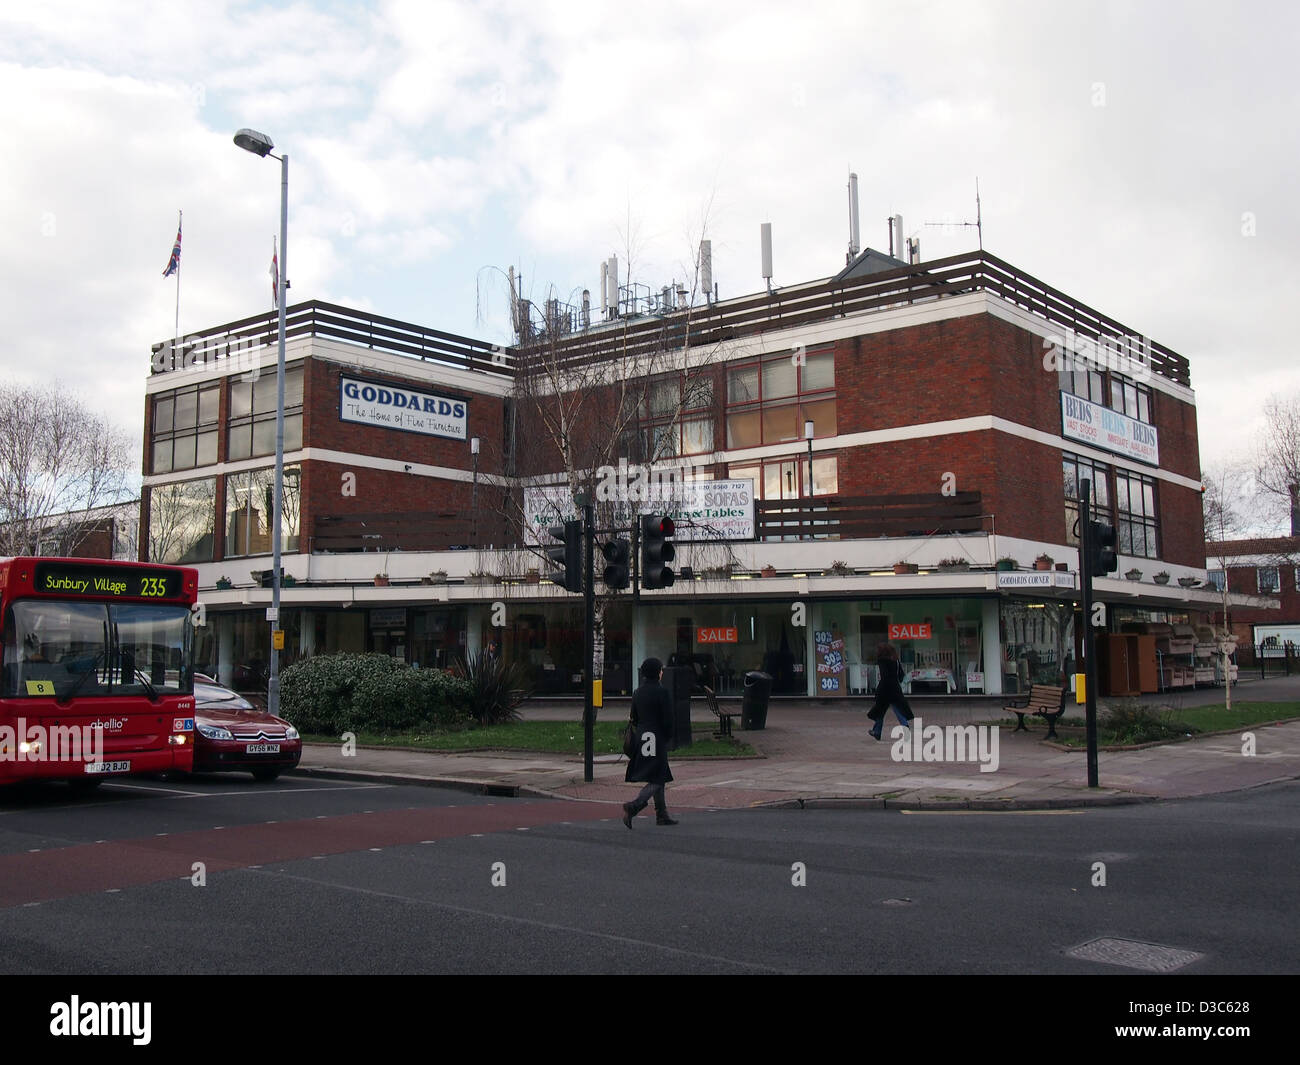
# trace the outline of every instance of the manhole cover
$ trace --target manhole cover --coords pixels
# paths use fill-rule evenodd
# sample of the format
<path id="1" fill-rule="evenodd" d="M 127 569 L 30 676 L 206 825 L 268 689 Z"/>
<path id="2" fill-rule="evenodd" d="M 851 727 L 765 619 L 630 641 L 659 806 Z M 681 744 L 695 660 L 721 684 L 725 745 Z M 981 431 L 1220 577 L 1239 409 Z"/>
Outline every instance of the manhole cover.
<path id="1" fill-rule="evenodd" d="M 1149 943 L 1115 938 L 1098 938 L 1066 951 L 1067 956 L 1087 961 L 1121 966 L 1153 972 L 1168 972 L 1182 967 L 1203 957 L 1202 953 Z"/>

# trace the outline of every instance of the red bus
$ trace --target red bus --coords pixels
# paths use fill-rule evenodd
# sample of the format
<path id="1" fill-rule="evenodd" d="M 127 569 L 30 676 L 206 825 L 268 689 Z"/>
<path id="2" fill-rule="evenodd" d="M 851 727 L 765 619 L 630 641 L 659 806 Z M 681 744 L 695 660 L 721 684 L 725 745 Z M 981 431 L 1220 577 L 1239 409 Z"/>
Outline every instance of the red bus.
<path id="1" fill-rule="evenodd" d="M 88 789 L 107 777 L 168 771 L 188 772 L 192 769 L 195 704 L 193 692 L 194 606 L 199 591 L 195 569 L 117 561 L 34 557 L 0 559 L 0 636 L 4 647 L 0 676 L 0 785 L 25 780 L 63 779 Z"/>

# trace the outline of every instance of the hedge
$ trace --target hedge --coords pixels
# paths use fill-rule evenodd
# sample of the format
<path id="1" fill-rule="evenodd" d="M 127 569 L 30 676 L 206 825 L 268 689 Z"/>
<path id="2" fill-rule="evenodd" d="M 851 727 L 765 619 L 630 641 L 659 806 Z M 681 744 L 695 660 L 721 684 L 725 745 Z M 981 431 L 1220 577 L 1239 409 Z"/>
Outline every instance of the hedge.
<path id="1" fill-rule="evenodd" d="M 303 732 L 334 735 L 347 731 L 392 731 L 427 725 L 438 728 L 453 727 L 469 718 L 470 686 L 463 680 L 441 670 L 412 668 L 384 654 L 344 654 L 309 657 L 285 669 L 281 675 L 281 713 Z"/>

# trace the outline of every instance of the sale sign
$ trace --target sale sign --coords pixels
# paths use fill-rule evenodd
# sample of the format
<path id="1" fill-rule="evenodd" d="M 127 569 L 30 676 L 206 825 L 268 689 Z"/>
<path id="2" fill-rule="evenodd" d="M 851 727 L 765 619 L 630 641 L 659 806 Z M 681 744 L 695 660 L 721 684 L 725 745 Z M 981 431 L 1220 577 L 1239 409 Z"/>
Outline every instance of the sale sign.
<path id="1" fill-rule="evenodd" d="M 738 629 L 734 627 L 714 627 L 710 628 L 700 627 L 697 631 L 696 640 L 697 644 L 733 644 L 738 643 Z"/>
<path id="2" fill-rule="evenodd" d="M 928 640 L 932 638 L 932 627 L 930 623 L 918 623 L 900 624 L 889 624 L 889 640 Z"/>
<path id="3" fill-rule="evenodd" d="M 836 631 L 815 631 L 814 636 L 816 651 L 817 693 L 823 695 L 844 695 L 847 691 L 845 680 L 846 669 L 845 642 L 842 635 Z"/>

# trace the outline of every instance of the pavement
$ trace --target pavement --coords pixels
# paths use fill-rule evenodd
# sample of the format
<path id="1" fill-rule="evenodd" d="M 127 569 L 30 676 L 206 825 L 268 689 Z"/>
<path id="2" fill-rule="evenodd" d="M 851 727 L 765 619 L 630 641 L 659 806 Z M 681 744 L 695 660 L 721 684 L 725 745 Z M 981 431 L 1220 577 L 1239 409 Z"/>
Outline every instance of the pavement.
<path id="1" fill-rule="evenodd" d="M 1008 726 L 981 731 L 983 747 L 941 749 L 930 728 L 1005 721 L 1004 698 L 911 697 L 920 726 L 911 736 L 889 715 L 881 742 L 870 738 L 867 699 L 774 701 L 764 729 L 735 732 L 759 754 L 751 759 L 669 759 L 674 777 L 666 792 L 670 811 L 792 805 L 915 809 L 1030 810 L 1157 801 L 1236 792 L 1274 782 L 1300 778 L 1300 719 L 1137 749 L 1103 750 L 1098 755 L 1099 787 L 1088 787 L 1086 753 L 1062 750 L 1045 741 L 1046 724 L 1029 718 L 1030 731 L 1016 733 Z M 625 758 L 612 755 L 596 757 L 593 782 L 584 782 L 581 756 L 497 751 L 450 753 L 360 747 L 350 756 L 336 746 L 309 744 L 304 749 L 300 773 L 403 784 L 451 787 L 498 795 L 529 795 L 617 805 L 632 799 L 641 785 L 624 783 Z M 1243 677 L 1233 688 L 1233 701 L 1300 701 L 1299 676 L 1263 679 Z M 524 719 L 571 720 L 580 736 L 581 703 L 562 701 L 526 703 Z M 1142 698 L 1142 702 L 1174 708 L 1223 703 L 1223 690 L 1211 688 Z M 717 721 L 697 700 L 693 703 L 692 730 L 695 738 L 709 738 Z M 626 721 L 626 698 L 598 711 L 604 720 Z M 1082 716 L 1083 708 L 1067 704 L 1067 716 Z M 1254 754 L 1247 753 L 1246 733 L 1253 734 Z"/>

